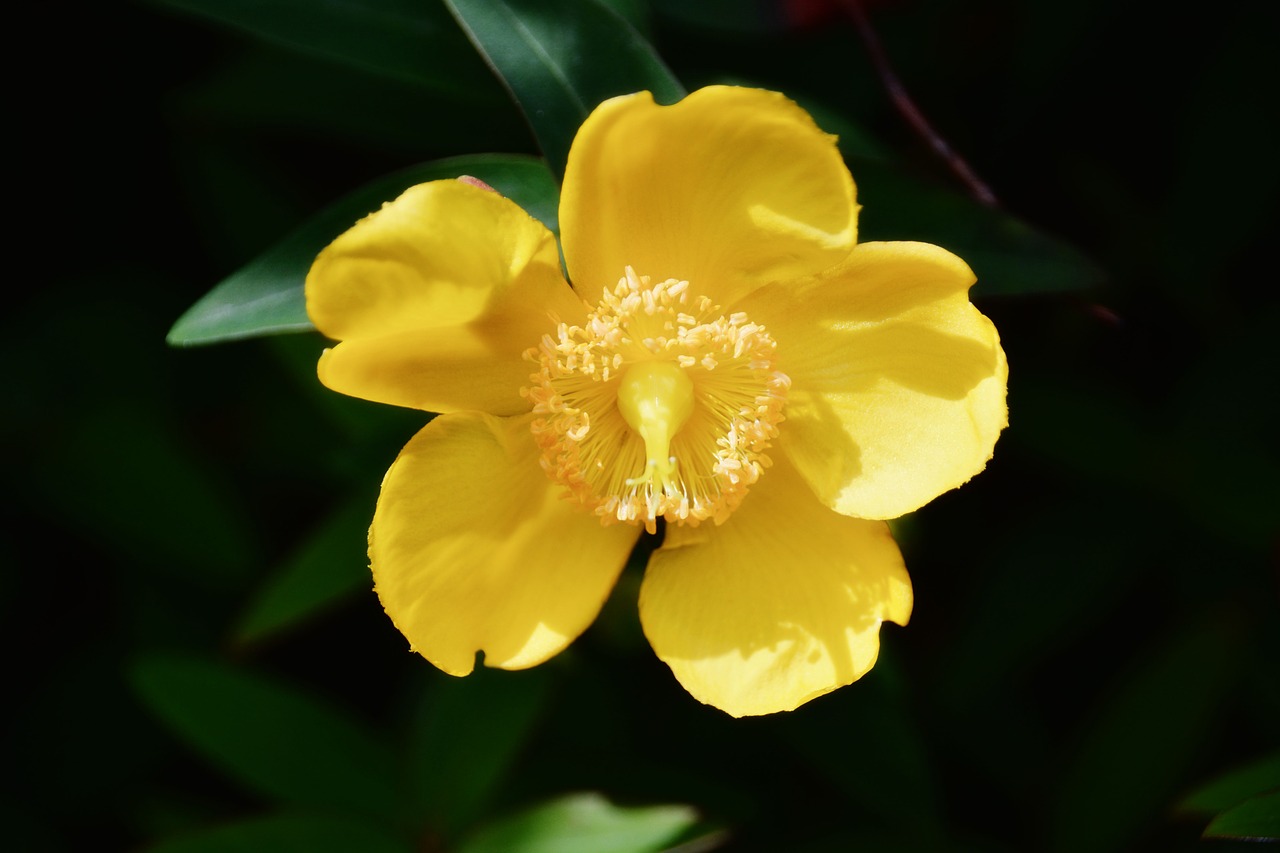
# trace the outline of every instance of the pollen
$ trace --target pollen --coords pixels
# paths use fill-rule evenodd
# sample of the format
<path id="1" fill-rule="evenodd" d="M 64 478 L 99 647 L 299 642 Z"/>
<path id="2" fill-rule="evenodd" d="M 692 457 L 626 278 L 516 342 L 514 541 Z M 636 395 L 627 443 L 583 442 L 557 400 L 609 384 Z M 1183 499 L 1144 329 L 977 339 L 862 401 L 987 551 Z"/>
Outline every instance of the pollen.
<path id="1" fill-rule="evenodd" d="M 548 476 L 565 486 L 567 496 L 595 513 L 605 525 L 620 522 L 641 525 L 653 533 L 659 516 L 676 524 L 723 523 L 771 463 L 766 453 L 778 433 L 790 380 L 775 368 L 775 342 L 765 329 L 741 312 L 726 314 L 708 298 L 695 295 L 687 281 L 669 279 L 656 284 L 627 267 L 624 275 L 581 326 L 562 324 L 525 355 L 539 367 L 522 393 L 533 403 L 532 432 L 541 450 L 541 463 Z"/>

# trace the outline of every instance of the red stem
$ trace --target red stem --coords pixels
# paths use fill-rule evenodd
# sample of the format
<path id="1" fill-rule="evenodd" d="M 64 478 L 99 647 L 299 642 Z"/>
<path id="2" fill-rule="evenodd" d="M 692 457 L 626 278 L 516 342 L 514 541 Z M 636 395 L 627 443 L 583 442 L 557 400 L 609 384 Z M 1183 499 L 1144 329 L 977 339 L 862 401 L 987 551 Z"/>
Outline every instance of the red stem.
<path id="1" fill-rule="evenodd" d="M 871 61 L 897 109 L 915 130 L 948 165 L 952 171 L 967 187 L 976 200 L 989 207 L 999 207 L 998 202 L 993 192 L 974 172 L 970 167 L 931 126 L 909 95 L 893 70 L 877 36 L 859 0 L 843 0 L 843 4 L 849 13 L 863 41 Z"/>

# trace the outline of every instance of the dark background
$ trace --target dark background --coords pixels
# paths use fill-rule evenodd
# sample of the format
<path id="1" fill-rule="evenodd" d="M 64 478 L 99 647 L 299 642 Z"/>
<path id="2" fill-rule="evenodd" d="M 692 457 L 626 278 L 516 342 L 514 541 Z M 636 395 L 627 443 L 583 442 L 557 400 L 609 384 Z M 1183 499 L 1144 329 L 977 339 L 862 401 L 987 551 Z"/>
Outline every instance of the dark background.
<path id="1" fill-rule="evenodd" d="M 567 791 L 596 790 L 623 804 L 688 803 L 729 834 L 723 849 L 1187 850 L 1233 846 L 1198 839 L 1210 816 L 1177 810 L 1179 800 L 1217 775 L 1280 749 L 1279 460 L 1276 274 L 1267 254 L 1274 241 L 1277 19 L 1262 3 L 1215 2 L 1176 15 L 1161 3 L 884 0 L 867 11 L 900 78 L 934 127 L 992 188 L 1005 211 L 1077 247 L 1105 274 L 1093 289 L 976 299 L 1000 330 L 1010 362 L 1010 425 L 985 473 L 901 522 L 897 529 L 917 593 L 910 627 L 885 626 L 881 663 L 862 681 L 786 715 L 736 721 L 689 698 L 642 641 L 633 611 L 638 573 L 630 571 L 600 620 L 562 657 L 528 674 L 482 673 L 459 743 L 486 742 L 487 690 L 539 697 L 476 814 L 429 814 L 419 849 L 444 849 L 469 826 Z M 271 809 L 272 801 L 187 741 L 139 687 L 138 664 L 163 652 L 258 674 L 321 698 L 397 745 L 413 733 L 416 709 L 453 689 L 452 681 L 412 655 L 358 578 L 307 618 L 246 642 L 243 620 L 265 584 L 346 506 L 354 534 L 324 552 L 349 571 L 363 571 L 361 531 L 383 472 L 423 417 L 328 395 L 313 380 L 321 340 L 310 333 L 181 350 L 164 345 L 172 321 L 213 286 L 333 199 L 389 171 L 437 157 L 486 151 L 537 153 L 518 112 L 495 81 L 453 97 L 341 67 L 153 4 L 117 3 L 49 13 L 30 32 L 47 58 L 16 84 L 18 154 L 9 189 L 16 226 L 2 357 L 6 375 L 0 595 L 8 656 L 5 823 L 19 850 L 131 850 Z M 853 119 L 921 180 L 965 191 L 894 108 L 839 4 L 733 5 L 735 16 L 697 22 L 677 3 L 653 3 L 649 37 L 688 89 L 725 79 L 773 88 Z M 460 79 L 487 81 L 483 67 L 462 63 Z M 861 231 L 876 234 L 877 209 L 867 204 Z"/>

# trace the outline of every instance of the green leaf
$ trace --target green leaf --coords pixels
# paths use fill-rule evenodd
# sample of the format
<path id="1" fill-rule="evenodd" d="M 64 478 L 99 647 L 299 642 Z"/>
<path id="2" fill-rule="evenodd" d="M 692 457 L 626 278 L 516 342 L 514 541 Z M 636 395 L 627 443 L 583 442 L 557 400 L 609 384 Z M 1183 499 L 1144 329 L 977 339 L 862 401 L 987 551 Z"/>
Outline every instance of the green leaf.
<path id="1" fill-rule="evenodd" d="M 950 250 L 968 263 L 978 277 L 971 294 L 978 297 L 1036 294 L 1083 289 L 1099 285 L 1105 278 L 1103 271 L 1083 254 L 1065 242 L 1038 231 L 1010 214 L 987 207 L 959 193 L 927 184 L 881 162 L 852 159 L 850 165 L 863 209 L 859 224 L 859 240 L 908 240 L 929 242 Z"/>
<path id="2" fill-rule="evenodd" d="M 1136 519 L 1127 526 L 1090 525 L 1091 520 L 1113 505 L 1104 497 L 1083 508 L 1076 499 L 1047 501 L 1005 534 L 985 561 L 987 571 L 970 583 L 970 599 L 957 606 L 956 628 L 944 654 L 937 685 L 947 700 L 962 708 L 986 709 L 988 698 L 1008 688 L 1065 642 L 1095 631 L 1094 615 L 1115 606 L 1133 584 L 1133 573 L 1142 558 L 1146 541 L 1138 532 Z M 1075 529 L 1083 532 L 1057 543 L 1062 529 Z M 1028 555 L 1035 555 L 1036 572 L 1027 572 Z M 1070 407 L 1064 419 L 1078 414 Z M 1055 542 L 1054 548 L 1044 549 L 1044 542 Z M 1073 399 L 1065 395 L 1061 402 L 1069 404 Z"/>
<path id="3" fill-rule="evenodd" d="M 487 91 L 451 99 L 424 91 L 421 85 L 372 73 L 307 53 L 281 51 L 274 45 L 258 41 L 242 46 L 189 86 L 174 103 L 172 121 L 179 126 L 200 125 L 211 129 L 182 142 L 183 157 L 233 158 L 250 169 L 271 169 L 270 181 L 256 192 L 271 193 L 277 184 L 291 185 L 294 177 L 271 157 L 262 157 L 256 143 L 268 139 L 310 140 L 330 151 L 349 152 L 338 168 L 359 175 L 359 151 L 375 151 L 395 162 L 409 164 L 425 160 L 424 146 L 447 154 L 493 150 L 516 154 L 533 149 L 531 144 L 517 152 L 506 140 L 521 138 L 526 129 L 521 115 L 510 107 L 510 98 L 439 3 L 435 4 L 482 75 Z M 299 195 L 282 192 L 273 207 L 291 204 Z M 233 150 L 227 150 L 231 138 L 238 140 Z M 241 215 L 253 212 L 235 204 Z M 200 176 L 206 183 L 216 176 Z"/>
<path id="4" fill-rule="evenodd" d="M 543 667 L 523 672 L 499 672 L 481 669 L 464 679 L 440 678 L 432 680 L 416 715 L 407 754 L 413 809 L 448 838 L 477 820 L 547 708 L 551 692 L 551 669 Z"/>
<path id="5" fill-rule="evenodd" d="M 355 814 L 380 817 L 395 814 L 396 796 L 392 755 L 387 746 L 326 701 L 259 675 L 198 658 L 149 654 L 136 661 L 131 673 L 135 687 L 145 704 L 176 734 L 211 763 L 258 795 L 293 805 L 340 809 Z"/>
<path id="6" fill-rule="evenodd" d="M 557 231 L 558 190 L 543 161 L 526 156 L 481 154 L 449 158 L 413 167 L 379 179 L 346 196 L 300 226 L 277 245 L 220 283 L 179 318 L 166 338 L 171 346 L 207 344 L 263 335 L 314 329 L 305 312 L 304 280 L 316 255 L 330 242 L 363 217 L 415 184 L 467 174 L 478 177 L 518 204 L 553 231 Z"/>
<path id="7" fill-rule="evenodd" d="M 270 851 L 274 853 L 391 853 L 413 853 L 413 846 L 406 841 L 395 837 L 378 827 L 358 820 L 334 816 L 310 815 L 272 815 L 230 823 L 163 841 L 146 848 L 146 853 L 232 853 L 236 851 Z"/>
<path id="8" fill-rule="evenodd" d="M 1184 798 L 1179 805 L 1180 810 L 1193 813 L 1215 814 L 1260 794 L 1280 789 L 1280 752 L 1279 752 L 1225 773 L 1199 788 Z"/>
<path id="9" fill-rule="evenodd" d="M 1258 841 L 1280 841 L 1280 791 L 1273 792 L 1249 799 L 1217 816 L 1204 831 L 1204 838 L 1219 838 Z"/>
<path id="10" fill-rule="evenodd" d="M 273 0 L 265 3 L 258 0 L 151 0 L 161 6 L 197 15 L 277 44 L 384 75 L 424 85 L 439 93 L 473 97 L 492 88 L 483 66 L 440 4 L 415 0 L 348 0 L 320 3 L 309 0 Z"/>
<path id="11" fill-rule="evenodd" d="M 1054 850 L 1126 851 L 1148 822 L 1158 819 L 1194 750 L 1222 714 L 1223 698 L 1238 675 L 1240 637 L 1227 618 L 1204 619 L 1158 645 L 1132 672 L 1124 673 L 1119 687 L 1100 693 L 1104 703 L 1082 741 L 1073 746 L 1050 830 Z"/>
<path id="12" fill-rule="evenodd" d="M 243 616 L 234 634 L 238 643 L 253 643 L 292 627 L 361 589 L 369 591 L 372 587 L 365 547 L 366 533 L 373 513 L 373 501 L 363 497 L 331 515 L 320 527 L 259 591 Z"/>
<path id="13" fill-rule="evenodd" d="M 629 808 L 614 805 L 597 793 L 580 793 L 554 800 L 493 823 L 463 843 L 456 853 L 650 853 L 661 850 L 695 825 L 698 816 L 690 806 L 668 805 Z"/>
<path id="14" fill-rule="evenodd" d="M 654 50 L 620 15 L 596 0 L 445 0 L 466 33 L 519 103 L 543 153 L 556 175 L 562 177 L 573 135 L 593 108 L 610 97 L 649 89 L 659 103 L 671 103 L 683 97 L 684 89 Z"/>
<path id="15" fill-rule="evenodd" d="M 58 452 L 41 461 L 32 488 L 58 516 L 67 530 L 76 530 L 105 550 L 127 556 L 129 564 L 151 566 L 180 575 L 185 583 L 196 582 L 205 590 L 241 589 L 260 557 L 260 547 L 244 504 L 226 491 L 215 464 L 181 434 L 154 398 L 123 398 L 83 408 L 57 432 Z M 133 366 L 120 351 L 115 354 L 118 364 Z"/>
<path id="16" fill-rule="evenodd" d="M 895 672 L 891 656 L 883 653 L 871 675 L 860 680 L 857 691 L 841 691 L 824 702 L 814 703 L 801 715 L 784 715 L 771 722 L 771 728 L 815 769 L 833 782 L 848 800 L 864 811 L 883 818 L 890 825 L 902 827 L 900 843 L 914 848 L 931 849 L 938 839 L 939 797 L 931 776 L 927 745 L 904 691 L 893 684 Z M 831 732 L 858 733 L 832 739 Z"/>

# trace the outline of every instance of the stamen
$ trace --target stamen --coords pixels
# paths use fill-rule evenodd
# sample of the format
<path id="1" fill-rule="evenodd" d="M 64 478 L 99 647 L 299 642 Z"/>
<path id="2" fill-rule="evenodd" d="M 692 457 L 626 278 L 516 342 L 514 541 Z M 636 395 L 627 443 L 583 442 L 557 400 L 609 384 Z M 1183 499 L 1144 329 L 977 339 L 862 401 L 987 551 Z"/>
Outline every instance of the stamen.
<path id="1" fill-rule="evenodd" d="M 690 283 L 671 279 L 655 284 L 628 267 L 615 288 L 607 292 L 582 327 L 563 324 L 525 356 L 540 366 L 523 393 L 533 404 L 532 432 L 542 451 L 542 464 L 549 476 L 566 487 L 569 496 L 593 510 L 605 524 L 622 521 L 655 530 L 657 517 L 694 526 L 704 520 L 724 521 L 770 462 L 765 452 L 777 434 L 790 379 L 773 368 L 775 343 L 765 330 L 740 312 L 726 316 L 704 296 L 690 296 Z"/>

